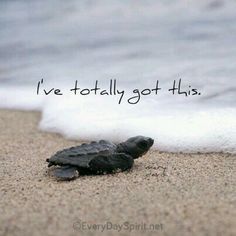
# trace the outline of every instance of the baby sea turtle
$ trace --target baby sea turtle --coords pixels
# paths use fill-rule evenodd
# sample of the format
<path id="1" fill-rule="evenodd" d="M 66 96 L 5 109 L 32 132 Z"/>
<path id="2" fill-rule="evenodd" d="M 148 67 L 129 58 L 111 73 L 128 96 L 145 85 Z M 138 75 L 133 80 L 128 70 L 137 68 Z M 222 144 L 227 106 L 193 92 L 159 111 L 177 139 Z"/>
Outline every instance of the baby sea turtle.
<path id="1" fill-rule="evenodd" d="M 60 166 L 52 171 L 53 175 L 58 178 L 62 180 L 70 180 L 74 179 L 78 176 L 78 172 L 80 175 L 87 174 L 98 174 L 111 173 L 119 170 L 124 171 L 132 167 L 135 159 L 145 154 L 150 148 L 153 144 L 154 140 L 150 138 L 142 136 L 138 136 L 127 139 L 127 141 L 117 144 L 117 145 L 111 142 L 105 140 L 101 140 L 97 142 L 93 142 L 86 144 L 85 143 L 79 146 L 72 147 L 58 152 L 45 161 L 49 162 L 48 167 L 55 165 Z"/>

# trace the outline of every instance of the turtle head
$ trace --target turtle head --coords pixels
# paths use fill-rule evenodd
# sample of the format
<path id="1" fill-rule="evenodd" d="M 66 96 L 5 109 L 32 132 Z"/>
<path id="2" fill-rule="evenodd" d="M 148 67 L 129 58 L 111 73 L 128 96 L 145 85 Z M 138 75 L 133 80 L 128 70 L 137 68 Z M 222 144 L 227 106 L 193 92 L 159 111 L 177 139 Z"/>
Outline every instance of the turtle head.
<path id="1" fill-rule="evenodd" d="M 154 141 L 152 138 L 141 136 L 137 136 L 130 138 L 126 141 L 120 144 L 119 146 L 122 151 L 130 155 L 135 159 L 145 154 L 150 148 L 153 145 Z"/>

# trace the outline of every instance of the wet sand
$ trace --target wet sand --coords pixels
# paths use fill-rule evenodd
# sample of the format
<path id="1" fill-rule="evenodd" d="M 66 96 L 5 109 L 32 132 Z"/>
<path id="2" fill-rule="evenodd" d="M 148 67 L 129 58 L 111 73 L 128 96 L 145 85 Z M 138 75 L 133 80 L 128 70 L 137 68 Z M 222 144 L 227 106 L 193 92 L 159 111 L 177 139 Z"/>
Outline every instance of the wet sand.
<path id="1" fill-rule="evenodd" d="M 84 176 L 69 182 L 61 182 L 56 180 L 48 175 L 48 169 L 45 160 L 60 149 L 79 144 L 79 141 L 69 141 L 59 135 L 39 131 L 37 127 L 41 113 L 16 111 L 0 110 L 0 171 L 1 175 L 0 182 L 0 235 L 45 235 L 100 235 L 102 230 L 104 235 L 220 235 L 236 235 L 236 156 L 227 154 L 184 154 L 162 153 L 152 150 L 145 156 L 137 160 L 132 170 L 117 174 L 98 176 Z"/>

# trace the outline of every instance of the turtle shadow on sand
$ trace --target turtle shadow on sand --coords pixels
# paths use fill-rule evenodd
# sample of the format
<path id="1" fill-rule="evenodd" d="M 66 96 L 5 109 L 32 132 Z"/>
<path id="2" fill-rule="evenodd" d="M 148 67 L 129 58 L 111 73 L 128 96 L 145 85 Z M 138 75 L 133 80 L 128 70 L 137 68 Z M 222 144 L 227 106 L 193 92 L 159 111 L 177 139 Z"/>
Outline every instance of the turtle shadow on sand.
<path id="1" fill-rule="evenodd" d="M 126 141 L 118 144 L 117 145 L 111 142 L 105 140 L 101 140 L 97 142 L 94 141 L 88 144 L 84 143 L 84 144 L 59 151 L 53 155 L 53 156 L 46 160 L 49 164 L 48 163 L 48 167 L 55 166 L 59 167 L 53 167 L 49 169 L 49 174 L 55 177 L 59 180 L 71 180 L 75 179 L 79 176 L 87 175 L 108 174 L 131 169 L 134 163 L 134 159 L 136 159 L 145 154 L 150 148 L 153 144 L 154 140 L 148 137 L 140 136 L 137 136 L 130 138 Z"/>

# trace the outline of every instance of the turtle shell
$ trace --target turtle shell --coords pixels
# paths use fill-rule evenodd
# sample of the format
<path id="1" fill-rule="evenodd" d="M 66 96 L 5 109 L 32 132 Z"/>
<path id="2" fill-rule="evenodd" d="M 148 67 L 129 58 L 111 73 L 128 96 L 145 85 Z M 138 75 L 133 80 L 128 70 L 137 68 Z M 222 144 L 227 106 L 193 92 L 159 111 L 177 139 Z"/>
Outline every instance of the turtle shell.
<path id="1" fill-rule="evenodd" d="M 64 165 L 68 165 L 75 166 L 79 168 L 88 168 L 89 166 L 89 162 L 97 156 L 107 156 L 111 154 L 115 153 L 117 145 L 105 140 L 101 140 L 97 142 L 85 143 L 79 146 L 71 147 L 70 148 L 59 151 L 46 161 L 49 162 L 49 166 L 56 165 L 62 166 Z"/>

